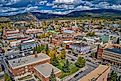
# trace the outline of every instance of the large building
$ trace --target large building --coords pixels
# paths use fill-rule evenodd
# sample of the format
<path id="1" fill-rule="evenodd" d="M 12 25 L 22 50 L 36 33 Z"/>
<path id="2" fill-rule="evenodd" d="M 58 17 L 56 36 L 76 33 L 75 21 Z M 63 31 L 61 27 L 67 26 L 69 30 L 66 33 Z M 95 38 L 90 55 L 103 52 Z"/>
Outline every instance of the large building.
<path id="1" fill-rule="evenodd" d="M 70 48 L 75 50 L 83 54 L 85 54 L 89 52 L 90 50 L 90 46 L 88 44 L 80 43 L 72 43 L 74 44 L 70 44 L 69 47 Z"/>
<path id="2" fill-rule="evenodd" d="M 121 49 L 117 48 L 108 48 L 104 49 L 104 51 L 102 55 L 102 59 L 106 61 L 108 61 L 113 64 L 120 65 L 121 65 Z"/>
<path id="3" fill-rule="evenodd" d="M 110 66 L 100 65 L 96 68 L 96 69 L 92 71 L 88 74 L 80 79 L 79 81 L 107 81 L 108 75 L 110 71 Z"/>
<path id="4" fill-rule="evenodd" d="M 104 48 L 106 49 L 100 48 L 99 49 L 97 54 L 97 58 L 100 59 L 101 59 L 108 62 L 113 63 L 111 64 L 121 65 L 121 46 L 116 44 L 114 46 L 114 44 L 109 48 Z"/>
<path id="5" fill-rule="evenodd" d="M 50 63 L 50 57 L 45 54 L 44 54 L 40 53 L 42 54 L 37 54 L 25 57 L 15 59 L 11 60 L 8 60 L 8 63 L 11 74 L 12 72 L 14 76 L 17 76 L 24 75 L 24 74 L 29 72 L 32 73 L 34 72 L 34 67 L 38 65 L 46 63 Z"/>
<path id="6" fill-rule="evenodd" d="M 20 32 L 19 30 L 4 30 L 3 33 L 3 39 L 11 40 L 12 39 L 17 39 L 25 36 L 21 33 Z"/>
<path id="7" fill-rule="evenodd" d="M 49 78 L 51 74 L 52 70 L 53 70 L 55 75 L 57 76 L 55 77 L 60 77 L 61 73 L 61 70 L 60 70 L 52 65 L 48 63 L 44 63 L 46 64 L 37 65 L 39 66 L 34 67 L 34 74 L 38 77 L 43 81 L 49 81 Z"/>

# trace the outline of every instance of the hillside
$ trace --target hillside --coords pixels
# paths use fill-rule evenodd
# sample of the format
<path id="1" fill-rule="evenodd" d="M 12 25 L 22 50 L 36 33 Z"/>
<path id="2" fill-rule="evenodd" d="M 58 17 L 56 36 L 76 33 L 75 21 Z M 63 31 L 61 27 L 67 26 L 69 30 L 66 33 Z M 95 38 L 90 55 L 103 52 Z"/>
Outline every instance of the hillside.
<path id="1" fill-rule="evenodd" d="M 39 19 L 40 20 L 44 19 L 48 19 L 63 18 L 71 18 L 86 17 L 84 18 L 88 17 L 99 18 L 104 18 L 117 19 L 121 19 L 121 11 L 117 10 L 107 9 L 99 9 L 97 10 L 91 10 L 79 11 L 75 11 L 70 13 L 66 15 L 51 14 L 45 13 L 34 12 L 30 13 L 19 14 L 17 15 L 5 17 L 1 17 L 1 18 L 6 18 L 6 20 L 17 21 L 37 21 Z M 1 19 L 3 20 L 5 19 Z"/>

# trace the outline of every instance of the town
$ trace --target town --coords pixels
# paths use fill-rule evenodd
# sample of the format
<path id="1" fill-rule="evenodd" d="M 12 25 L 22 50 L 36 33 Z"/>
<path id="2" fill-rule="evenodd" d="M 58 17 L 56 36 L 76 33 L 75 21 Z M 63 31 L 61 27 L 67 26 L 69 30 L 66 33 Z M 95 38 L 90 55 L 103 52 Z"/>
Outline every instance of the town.
<path id="1" fill-rule="evenodd" d="M 53 19 L 34 21 L 20 21 L 16 22 L 6 21 L 0 21 L 0 81 L 121 81 L 121 20 L 119 19 L 115 20 L 99 18 L 70 18 L 68 19 L 64 18 L 62 19 Z"/>

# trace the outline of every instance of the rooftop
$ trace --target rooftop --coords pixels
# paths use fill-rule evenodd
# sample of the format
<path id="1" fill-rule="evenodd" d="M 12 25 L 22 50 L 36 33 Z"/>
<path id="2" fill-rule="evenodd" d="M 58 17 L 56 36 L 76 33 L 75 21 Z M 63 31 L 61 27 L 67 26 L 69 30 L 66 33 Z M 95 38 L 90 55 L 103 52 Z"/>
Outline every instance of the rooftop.
<path id="1" fill-rule="evenodd" d="M 72 30 L 64 30 L 64 33 L 68 33 L 71 34 L 75 32 Z"/>
<path id="2" fill-rule="evenodd" d="M 96 69 L 92 71 L 88 74 L 80 79 L 80 81 L 92 81 L 90 80 L 99 78 L 99 76 L 100 76 L 106 71 L 110 69 L 110 67 L 108 66 L 103 65 L 99 65 Z M 93 80 L 95 81 L 97 80 Z"/>
<path id="3" fill-rule="evenodd" d="M 48 63 L 44 63 L 46 64 L 42 64 L 35 67 L 36 70 L 45 77 L 49 77 L 52 71 L 53 68 L 55 74 L 60 72 L 62 71 L 52 65 Z"/>
<path id="4" fill-rule="evenodd" d="M 107 48 L 104 50 L 108 51 L 119 54 L 121 54 L 121 49 L 115 48 Z"/>
<path id="5" fill-rule="evenodd" d="M 38 55 L 38 57 L 35 57 L 35 55 L 31 55 L 26 57 L 23 57 L 11 60 L 8 60 L 9 63 L 12 68 L 17 68 L 28 65 L 34 63 L 42 61 L 47 59 L 51 59 L 50 58 L 48 55 L 41 53 L 36 55 Z"/>
<path id="6" fill-rule="evenodd" d="M 75 43 L 71 44 L 71 45 L 79 47 L 83 47 L 88 46 L 88 44 L 82 43 Z"/>

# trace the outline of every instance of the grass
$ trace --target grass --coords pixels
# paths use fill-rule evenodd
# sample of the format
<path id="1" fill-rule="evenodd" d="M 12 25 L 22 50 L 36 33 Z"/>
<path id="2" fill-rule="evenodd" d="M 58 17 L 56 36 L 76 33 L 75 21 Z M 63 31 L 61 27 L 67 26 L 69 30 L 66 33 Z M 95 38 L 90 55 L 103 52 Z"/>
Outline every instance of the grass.
<path id="1" fill-rule="evenodd" d="M 62 70 L 62 66 L 63 66 L 66 60 L 59 60 L 59 65 L 56 67 L 59 68 L 62 72 L 62 76 L 61 74 L 60 78 L 63 78 L 72 74 L 78 71 L 80 69 L 74 65 L 76 64 L 70 63 L 69 64 L 70 72 L 66 73 Z"/>

